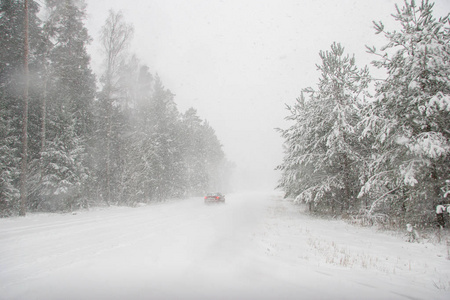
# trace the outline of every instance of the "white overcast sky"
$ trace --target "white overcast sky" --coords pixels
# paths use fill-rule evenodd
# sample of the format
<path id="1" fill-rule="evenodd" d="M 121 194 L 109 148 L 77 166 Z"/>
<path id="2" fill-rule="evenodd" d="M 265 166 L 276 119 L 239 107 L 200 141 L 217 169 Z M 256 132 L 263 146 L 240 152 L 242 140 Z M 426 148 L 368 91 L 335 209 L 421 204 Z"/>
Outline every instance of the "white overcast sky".
<path id="1" fill-rule="evenodd" d="M 285 103 L 292 104 L 300 94 L 301 89 L 316 85 L 319 75 L 315 65 L 320 62 L 318 54 L 320 50 L 328 50 L 334 41 L 341 43 L 349 54 L 355 54 L 357 64 L 361 67 L 368 65 L 373 58 L 365 53 L 365 45 L 381 46 L 386 40 L 374 34 L 372 21 L 383 21 L 388 29 L 395 25 L 391 16 L 397 2 L 401 7 L 404 1 L 386 0 L 152 0 L 86 0 L 88 17 L 86 24 L 94 41 L 89 49 L 95 71 L 99 71 L 99 31 L 105 20 L 109 9 L 122 10 L 126 20 L 134 25 L 135 33 L 130 49 L 141 61 L 149 66 L 152 73 L 158 73 L 166 87 L 176 94 L 175 100 L 181 113 L 190 107 L 196 108 L 200 117 L 207 120 L 215 130 L 229 160 L 237 164 L 235 181 L 238 189 L 248 185 L 269 188 L 275 187 L 279 174 L 273 170 L 282 160 L 282 140 L 274 128 L 287 126 L 284 119 L 287 115 Z M 450 11 L 450 0 L 436 0 L 434 16 L 442 16 Z"/>

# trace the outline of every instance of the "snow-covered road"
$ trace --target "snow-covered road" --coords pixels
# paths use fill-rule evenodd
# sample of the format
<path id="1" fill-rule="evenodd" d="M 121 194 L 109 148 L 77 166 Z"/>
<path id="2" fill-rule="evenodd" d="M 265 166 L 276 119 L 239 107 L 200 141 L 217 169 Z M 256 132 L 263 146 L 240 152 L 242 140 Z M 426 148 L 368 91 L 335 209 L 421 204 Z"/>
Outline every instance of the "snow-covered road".
<path id="1" fill-rule="evenodd" d="M 367 228 L 354 227 L 341 221 L 315 219 L 301 212 L 301 208 L 293 205 L 276 193 L 248 193 L 227 196 L 226 205 L 205 205 L 200 197 L 134 208 L 116 207 L 62 215 L 33 214 L 23 218 L 0 219 L 0 299 L 450 299 L 450 262 L 445 245 L 435 245 L 427 243 L 406 243 L 403 238 Z"/>

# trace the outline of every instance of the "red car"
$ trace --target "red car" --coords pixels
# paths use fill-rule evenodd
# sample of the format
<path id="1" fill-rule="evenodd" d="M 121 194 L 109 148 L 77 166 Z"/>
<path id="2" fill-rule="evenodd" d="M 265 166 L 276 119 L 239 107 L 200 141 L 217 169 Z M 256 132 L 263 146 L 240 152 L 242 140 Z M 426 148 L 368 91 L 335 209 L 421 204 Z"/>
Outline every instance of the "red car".
<path id="1" fill-rule="evenodd" d="M 220 193 L 209 193 L 204 197 L 205 203 L 225 203 L 225 196 Z"/>

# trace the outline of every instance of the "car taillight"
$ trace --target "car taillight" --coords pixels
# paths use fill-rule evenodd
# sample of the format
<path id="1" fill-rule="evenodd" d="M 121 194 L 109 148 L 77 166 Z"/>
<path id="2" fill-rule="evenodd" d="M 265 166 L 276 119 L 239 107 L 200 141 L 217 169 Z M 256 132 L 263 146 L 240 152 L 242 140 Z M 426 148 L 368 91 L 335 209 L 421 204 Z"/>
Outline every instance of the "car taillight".
<path id="1" fill-rule="evenodd" d="M 217 196 L 216 198 L 217 200 L 221 198 Z"/>
<path id="2" fill-rule="evenodd" d="M 204 198 L 206 201 L 207 197 L 207 196 L 205 196 Z"/>

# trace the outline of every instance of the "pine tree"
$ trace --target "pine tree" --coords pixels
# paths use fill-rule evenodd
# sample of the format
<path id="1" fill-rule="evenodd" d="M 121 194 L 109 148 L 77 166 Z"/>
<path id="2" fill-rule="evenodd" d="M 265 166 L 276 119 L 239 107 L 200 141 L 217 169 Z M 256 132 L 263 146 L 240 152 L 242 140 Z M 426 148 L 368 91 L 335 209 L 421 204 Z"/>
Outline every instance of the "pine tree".
<path id="1" fill-rule="evenodd" d="M 68 101 L 60 105 L 67 105 L 66 109 L 72 113 L 75 120 L 75 129 L 77 134 L 81 136 L 89 136 L 93 130 L 92 123 L 92 108 L 95 91 L 95 78 L 90 67 L 90 56 L 88 55 L 86 47 L 92 41 L 84 24 L 86 17 L 86 5 L 83 0 L 47 0 L 47 6 L 50 11 L 49 19 L 46 23 L 46 30 L 53 44 L 50 51 L 50 56 L 53 81 L 53 95 L 48 96 L 55 98 L 60 98 L 59 102 Z M 66 95 L 67 99 L 61 99 L 61 95 Z"/>
<path id="2" fill-rule="evenodd" d="M 201 132 L 197 138 L 202 139 L 204 144 L 205 158 L 204 164 L 208 174 L 207 189 L 209 191 L 225 191 L 226 183 L 229 179 L 227 177 L 229 173 L 229 165 L 222 148 L 222 145 L 216 134 L 214 129 L 210 125 L 208 121 L 204 121 Z"/>
<path id="3" fill-rule="evenodd" d="M 150 104 L 151 110 L 148 116 L 151 138 L 155 144 L 154 153 L 155 155 L 152 161 L 152 168 L 154 171 L 154 185 L 153 183 L 151 194 L 153 199 L 163 200 L 169 197 L 182 195 L 185 189 L 184 182 L 183 165 L 180 140 L 178 135 L 179 129 L 179 120 L 180 116 L 174 101 L 174 94 L 169 90 L 165 89 L 159 76 L 157 74 L 155 78 L 154 91 Z"/>
<path id="4" fill-rule="evenodd" d="M 358 189 L 359 168 L 362 163 L 361 151 L 358 139 L 359 133 L 358 123 L 361 115 L 360 111 L 369 81 L 367 67 L 359 71 L 356 66 L 354 57 L 344 56 L 344 48 L 339 44 L 334 43 L 331 47 L 331 51 L 319 52 L 323 64 L 316 66 L 321 72 L 317 91 L 311 88 L 305 89 L 293 107 L 288 107 L 290 115 L 287 119 L 295 123 L 286 130 L 281 130 L 282 136 L 285 140 L 285 157 L 283 163 L 277 168 L 283 171 L 279 186 L 285 191 L 287 196 L 295 196 L 297 201 L 320 205 L 325 209 L 330 208 L 334 211 L 337 207 L 342 211 L 350 210 L 354 206 Z M 310 97 L 305 98 L 303 93 Z"/>
<path id="5" fill-rule="evenodd" d="M 0 182 L 2 198 L 0 205 L 1 215 L 16 213 L 19 209 L 18 202 L 19 174 L 28 175 L 28 166 L 24 172 L 20 172 L 20 156 L 23 140 L 21 140 L 24 117 L 23 95 L 24 87 L 24 40 L 25 36 L 24 23 L 24 0 L 2 0 L 0 4 L 0 43 L 0 125 L 2 129 L 0 135 Z M 28 30 L 29 34 L 28 59 L 29 73 L 31 78 L 29 91 L 27 95 L 30 112 L 27 116 L 27 137 L 33 135 L 33 129 L 35 118 L 33 114 L 33 104 L 38 97 L 34 80 L 38 76 L 42 41 L 40 22 L 37 16 L 40 6 L 34 1 L 28 1 Z M 27 157 L 33 158 L 35 154 L 32 141 L 29 142 L 27 138 Z M 24 192 L 24 201 L 28 202 L 28 192 Z M 25 203 L 21 209 L 23 214 L 26 208 Z"/>
<path id="6" fill-rule="evenodd" d="M 29 25 L 28 0 L 24 0 L 24 55 L 23 62 L 24 60 L 23 73 L 24 84 L 23 91 L 23 106 L 22 129 L 22 141 L 21 164 L 20 191 L 21 199 L 19 209 L 19 216 L 26 216 L 28 197 L 28 150 L 28 123 L 29 115 L 28 117 L 29 105 Z"/>
<path id="7" fill-rule="evenodd" d="M 140 66 L 136 58 L 132 57 L 128 64 L 124 65 L 120 82 L 123 98 L 124 110 L 128 112 L 127 125 L 122 127 L 127 129 L 122 133 L 123 137 L 122 149 L 123 153 L 123 161 L 120 182 L 120 202 L 132 205 L 138 202 L 148 202 L 150 198 L 150 188 L 153 184 L 155 175 L 152 166 L 152 162 L 154 159 L 154 150 L 156 146 L 154 142 L 151 138 L 151 129 L 149 123 L 149 117 L 151 113 L 151 100 L 154 80 L 152 74 L 150 74 L 147 66 Z"/>
<path id="8" fill-rule="evenodd" d="M 432 14 L 433 4 L 424 0 L 418 7 L 414 1 L 407 1 L 402 8 L 396 7 L 395 19 L 401 26 L 401 31 L 387 31 L 382 23 L 374 22 L 376 33 L 384 35 L 388 43 L 379 51 L 374 47 L 368 47 L 368 51 L 378 56 L 379 60 L 375 61 L 374 65 L 387 71 L 388 78 L 378 83 L 376 90 L 376 101 L 367 108 L 364 135 L 374 139 L 374 147 L 377 151 L 370 168 L 371 174 L 360 194 L 370 194 L 377 200 L 371 206 L 372 211 L 382 202 L 388 202 L 394 213 L 410 211 L 416 220 L 425 215 L 439 200 L 450 170 L 450 115 L 450 81 L 448 75 L 450 71 L 449 15 L 436 21 Z"/>
<path id="9" fill-rule="evenodd" d="M 87 143 L 92 135 L 92 111 L 95 92 L 95 79 L 89 65 L 90 59 L 85 46 L 91 41 L 84 24 L 85 14 L 85 6 L 82 0 L 67 0 L 61 1 L 47 0 L 47 5 L 49 13 L 49 17 L 44 27 L 45 33 L 49 41 L 47 48 L 42 82 L 44 82 L 42 94 L 40 155 L 33 164 L 34 168 L 33 172 L 36 195 L 34 202 L 35 207 L 45 206 L 49 208 L 56 208 L 71 207 L 74 203 L 79 206 L 85 205 L 80 196 L 86 192 L 85 181 L 81 179 L 87 171 Z M 67 188 L 56 190 L 48 187 L 53 186 L 58 182 L 63 186 L 77 186 L 77 190 Z M 71 169 L 73 174 L 59 171 Z M 65 144 L 61 145 L 61 139 Z"/>
<path id="10" fill-rule="evenodd" d="M 202 195 L 208 190 L 209 184 L 209 175 L 206 163 L 208 154 L 206 149 L 207 145 L 207 141 L 203 135 L 203 123 L 197 114 L 197 111 L 193 108 L 189 108 L 182 116 L 182 129 L 183 131 L 182 140 L 184 152 L 183 157 L 186 170 L 186 177 L 187 193 L 190 195 Z"/>

